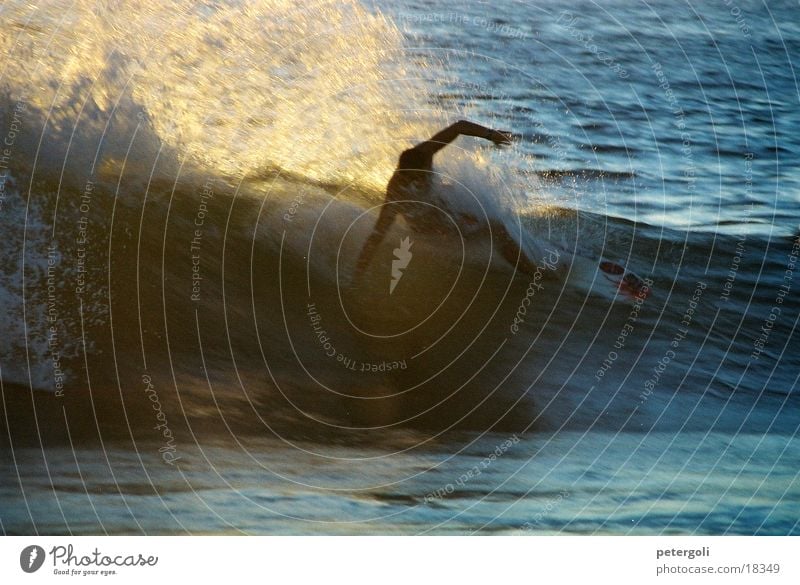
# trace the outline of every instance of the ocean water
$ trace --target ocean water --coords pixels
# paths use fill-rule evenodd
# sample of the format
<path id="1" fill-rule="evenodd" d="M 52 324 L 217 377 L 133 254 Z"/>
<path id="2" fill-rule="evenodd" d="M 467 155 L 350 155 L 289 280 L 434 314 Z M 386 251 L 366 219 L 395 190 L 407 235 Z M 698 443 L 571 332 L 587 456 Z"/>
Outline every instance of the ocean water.
<path id="1" fill-rule="evenodd" d="M 800 146 L 800 88 L 794 71 L 800 44 L 800 6 L 795 2 L 576 2 L 332 1 L 304 5 L 282 0 L 94 4 L 77 2 L 5 2 L 0 9 L 0 227 L 2 446 L 0 532 L 13 534 L 799 534 L 799 463 L 800 180 L 793 157 Z M 461 117 L 516 133 L 512 147 L 500 149 L 463 137 L 436 157 L 434 194 L 454 207 L 472 205 L 505 224 L 531 250 L 552 250 L 623 263 L 650 283 L 650 295 L 614 300 L 577 288 L 560 272 L 535 282 L 478 244 L 411 233 L 402 221 L 393 228 L 361 282 L 349 278 L 400 152 Z M 407 237 L 411 256 L 398 281 L 391 264 Z"/>

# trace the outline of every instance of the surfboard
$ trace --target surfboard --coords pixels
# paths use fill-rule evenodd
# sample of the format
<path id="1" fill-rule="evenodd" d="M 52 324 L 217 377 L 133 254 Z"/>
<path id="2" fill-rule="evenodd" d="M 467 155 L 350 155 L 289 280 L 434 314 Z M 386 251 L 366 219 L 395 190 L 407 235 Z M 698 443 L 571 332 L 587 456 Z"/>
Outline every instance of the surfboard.
<path id="1" fill-rule="evenodd" d="M 602 257 L 590 257 L 564 252 L 569 255 L 565 262 L 567 271 L 566 280 L 567 286 L 576 290 L 603 297 L 613 301 L 634 301 L 638 299 L 644 300 L 650 294 L 652 282 L 644 279 L 631 270 L 621 264 Z"/>
<path id="2" fill-rule="evenodd" d="M 539 238 L 513 224 L 505 227 L 507 232 L 516 242 L 527 258 L 543 272 L 554 272 L 556 277 L 562 278 L 567 288 L 602 297 L 615 302 L 626 302 L 648 297 L 652 283 L 643 279 L 620 262 L 616 262 L 604 257 L 591 255 L 580 251 L 568 250 L 562 246 Z M 459 237 L 414 233 L 405 229 L 405 241 L 393 234 L 387 237 L 398 242 L 394 255 L 403 252 L 403 243 L 410 249 L 413 240 L 418 240 L 417 250 L 428 244 L 430 250 L 435 250 L 432 255 L 445 262 L 465 262 L 474 266 L 488 262 L 497 269 L 506 270 L 512 266 L 492 244 L 492 239 L 485 232 L 488 219 L 467 207 L 463 200 L 450 198 L 438 201 L 439 207 L 448 211 L 458 224 Z M 503 224 L 503 214 L 496 209 L 492 209 L 494 221 Z"/>
<path id="3" fill-rule="evenodd" d="M 622 264 L 601 256 L 592 256 L 571 251 L 550 242 L 542 241 L 529 235 L 523 238 L 522 250 L 543 273 L 554 272 L 556 277 L 562 279 L 567 289 L 602 297 L 613 302 L 629 302 L 647 298 L 651 291 L 652 282 L 644 279 Z M 499 270 L 511 270 L 511 264 L 493 247 L 490 239 L 482 237 L 465 239 L 460 242 L 451 241 L 444 245 L 440 237 L 433 236 L 411 235 L 419 242 L 418 249 L 424 246 L 434 251 L 439 261 L 448 262 L 465 262 L 472 265 L 484 265 L 488 261 L 493 268 Z M 524 278 L 526 274 L 519 272 L 520 278 Z"/>
<path id="4" fill-rule="evenodd" d="M 615 302 L 626 302 L 645 298 L 649 295 L 652 282 L 645 280 L 620 262 L 616 262 L 604 257 L 568 250 L 559 245 L 541 240 L 528 233 L 522 237 L 523 242 L 521 247 L 532 261 L 538 265 L 553 265 L 553 257 L 557 258 L 557 265 L 555 269 L 565 282 L 567 288 L 602 297 Z"/>

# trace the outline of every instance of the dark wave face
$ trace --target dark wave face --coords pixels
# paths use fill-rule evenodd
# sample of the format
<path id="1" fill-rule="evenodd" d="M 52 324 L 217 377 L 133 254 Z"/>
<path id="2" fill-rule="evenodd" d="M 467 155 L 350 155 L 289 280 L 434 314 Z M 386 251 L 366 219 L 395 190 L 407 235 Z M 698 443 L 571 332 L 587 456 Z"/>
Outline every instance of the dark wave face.
<path id="1" fill-rule="evenodd" d="M 429 454 L 451 441 L 455 450 L 479 433 L 694 433 L 795 435 L 800 424 L 798 335 L 800 258 L 798 179 L 791 160 L 798 147 L 797 83 L 789 63 L 800 42 L 796 23 L 752 8 L 743 24 L 720 2 L 711 25 L 696 15 L 662 14 L 656 25 L 651 8 L 586 4 L 566 12 L 557 7 L 502 3 L 490 19 L 483 4 L 368 6 L 345 0 L 307 9 L 286 1 L 152 4 L 130 0 L 107 12 L 90 2 L 45 3 L 36 11 L 23 2 L 7 2 L 0 12 L 0 43 L 8 65 L 0 74 L 0 247 L 2 418 L 10 446 L 156 442 L 164 463 L 178 456 L 177 446 L 212 440 L 227 446 L 266 437 L 305 444 L 313 454 L 342 446 L 392 445 Z M 353 280 L 355 261 L 374 223 L 399 152 L 462 116 L 519 133 L 517 144 L 503 151 L 463 138 L 437 157 L 433 192 L 438 214 L 463 209 L 501 223 L 529 250 L 558 254 L 564 271 L 543 270 L 541 278 L 516 271 L 489 241 L 415 233 L 401 220 L 389 232 L 362 280 Z M 570 286 L 571 255 L 617 261 L 650 282 L 650 296 L 614 301 Z"/>

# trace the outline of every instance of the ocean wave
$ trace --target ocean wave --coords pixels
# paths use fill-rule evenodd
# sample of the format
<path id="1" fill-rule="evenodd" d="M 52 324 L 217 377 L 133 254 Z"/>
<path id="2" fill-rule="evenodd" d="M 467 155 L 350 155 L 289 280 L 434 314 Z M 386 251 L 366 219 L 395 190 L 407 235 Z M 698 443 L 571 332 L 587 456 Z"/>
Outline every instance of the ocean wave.
<path id="1" fill-rule="evenodd" d="M 3 52 L 10 57 L 3 75 L 2 131 L 11 149 L 3 160 L 2 222 L 3 382 L 22 391 L 12 399 L 22 425 L 49 410 L 63 424 L 62 407 L 79 414 L 91 404 L 101 421 L 86 423 L 125 433 L 134 422 L 202 425 L 280 433 L 357 434 L 396 426 L 498 428 L 681 426 L 687 418 L 662 418 L 667 406 L 690 416 L 694 428 L 708 426 L 713 409 L 757 400 L 763 413 L 775 413 L 796 396 L 791 376 L 800 369 L 797 358 L 783 351 L 795 335 L 797 295 L 781 295 L 796 241 L 686 232 L 554 206 L 524 154 L 465 148 L 437 159 L 438 182 L 452 201 L 474 201 L 524 238 L 623 263 L 654 283 L 651 296 L 639 309 L 569 289 L 559 278 L 549 280 L 511 336 L 508 332 L 531 283 L 484 247 L 465 252 L 460 241 L 410 234 L 402 223 L 394 227 L 362 285 L 349 282 L 355 257 L 374 224 L 373 211 L 398 154 L 454 113 L 429 112 L 413 83 L 405 81 L 402 38 L 388 19 L 349 0 L 306 8 L 275 0 L 268 2 L 176 3 L 115 2 L 113 12 L 90 2 L 3 5 Z M 390 288 L 394 250 L 405 237 L 413 239 L 413 259 L 397 288 Z M 732 408 L 721 424 L 736 429 L 743 411 Z M 626 179 L 633 175 L 586 169 L 579 174 Z M 46 390 L 29 400 L 23 389 Z M 496 164 L 500 156 L 513 157 L 514 164 Z"/>

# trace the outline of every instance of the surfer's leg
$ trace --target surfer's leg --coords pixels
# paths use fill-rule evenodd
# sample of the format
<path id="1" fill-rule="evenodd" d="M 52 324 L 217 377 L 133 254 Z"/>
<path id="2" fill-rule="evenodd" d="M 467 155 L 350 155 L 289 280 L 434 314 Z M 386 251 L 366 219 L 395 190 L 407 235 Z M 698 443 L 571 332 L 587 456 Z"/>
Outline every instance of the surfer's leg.
<path id="1" fill-rule="evenodd" d="M 353 280 L 357 282 L 366 270 L 375 252 L 393 223 L 397 213 L 394 205 L 384 205 L 381 209 L 380 215 L 372 232 L 368 238 L 362 249 L 356 264 Z"/>
<path id="2" fill-rule="evenodd" d="M 528 257 L 514 238 L 510 235 L 505 227 L 502 223 L 493 221 L 488 228 L 494 241 L 498 246 L 500 251 L 503 256 L 511 265 L 516 267 L 525 273 L 532 276 L 537 271 L 537 267 L 533 261 Z"/>

